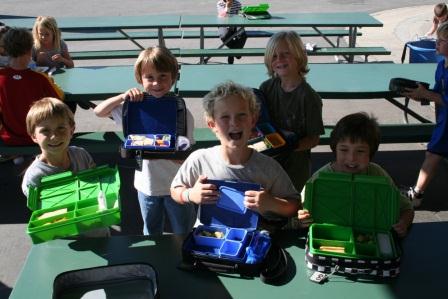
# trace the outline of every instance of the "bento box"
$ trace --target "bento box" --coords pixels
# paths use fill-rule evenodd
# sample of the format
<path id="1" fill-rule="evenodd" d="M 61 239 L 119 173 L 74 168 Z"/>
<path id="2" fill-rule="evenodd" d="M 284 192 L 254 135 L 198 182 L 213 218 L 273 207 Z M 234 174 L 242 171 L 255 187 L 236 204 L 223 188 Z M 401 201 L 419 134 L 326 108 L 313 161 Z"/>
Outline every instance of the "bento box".
<path id="1" fill-rule="evenodd" d="M 268 11 L 269 7 L 270 7 L 268 3 L 261 3 L 263 4 L 254 5 L 250 5 L 242 7 L 241 11 L 244 16 L 249 19 L 266 19 L 271 18 L 271 16 Z"/>
<path id="2" fill-rule="evenodd" d="M 386 277 L 398 276 L 401 251 L 396 237 L 392 231 L 392 225 L 399 220 L 399 192 L 395 186 L 391 185 L 386 177 L 323 172 L 314 180 L 306 183 L 304 208 L 310 211 L 313 218 L 313 223 L 309 229 L 306 252 L 306 261 L 308 268 L 322 272 L 332 272 L 337 264 L 339 273 L 356 274 L 363 274 Z"/>
<path id="3" fill-rule="evenodd" d="M 216 204 L 204 204 L 200 206 L 199 213 L 201 224 L 195 228 L 184 241 L 182 249 L 183 259 L 183 268 L 194 269 L 205 269 L 217 272 L 235 273 L 250 276 L 261 275 L 263 269 L 274 267 L 284 270 L 286 262 L 273 263 L 270 259 L 274 254 L 276 260 L 280 260 L 278 253 L 283 251 L 274 251 L 269 233 L 257 230 L 259 215 L 255 212 L 245 208 L 244 203 L 244 192 L 248 190 L 260 190 L 260 185 L 251 183 L 215 180 L 210 180 L 206 182 L 216 185 L 220 192 L 219 198 Z"/>
<path id="4" fill-rule="evenodd" d="M 123 108 L 123 131 L 125 136 L 125 140 L 120 150 L 122 158 L 130 158 L 139 157 L 145 159 L 184 159 L 191 153 L 190 142 L 186 136 L 187 135 L 186 124 L 186 107 L 183 99 L 175 96 L 165 96 L 161 98 L 156 98 L 148 94 L 145 94 L 143 101 L 137 102 L 125 101 Z"/>
<path id="5" fill-rule="evenodd" d="M 27 228 L 27 232 L 31 238 L 34 244 L 65 237 L 74 236 L 92 229 L 109 226 L 120 223 L 121 219 L 120 213 L 121 209 L 119 198 L 120 180 L 118 169 L 104 166 L 82 171 L 75 174 L 69 171 L 42 178 L 40 187 L 30 187 L 27 206 L 33 211 Z"/>
<path id="6" fill-rule="evenodd" d="M 277 131 L 269 122 L 264 122 L 256 125 L 252 133 L 252 137 L 248 140 L 248 146 L 261 153 L 271 156 L 275 156 L 285 151 L 292 150 L 296 144 L 293 139 L 296 139 L 295 134 L 291 132 L 289 136 L 285 136 L 284 132 Z"/>

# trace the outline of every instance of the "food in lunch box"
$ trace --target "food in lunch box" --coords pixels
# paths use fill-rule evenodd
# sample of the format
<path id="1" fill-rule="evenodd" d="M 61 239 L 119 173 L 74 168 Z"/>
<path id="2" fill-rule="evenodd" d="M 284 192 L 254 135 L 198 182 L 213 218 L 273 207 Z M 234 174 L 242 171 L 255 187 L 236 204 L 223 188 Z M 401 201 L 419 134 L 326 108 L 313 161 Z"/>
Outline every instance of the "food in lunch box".
<path id="1" fill-rule="evenodd" d="M 130 135 L 129 134 L 128 139 L 131 140 L 131 146 L 150 146 L 154 145 L 154 139 L 143 135 Z"/>
<path id="2" fill-rule="evenodd" d="M 67 213 L 67 208 L 61 208 L 63 209 L 54 210 L 56 211 L 47 212 L 43 214 L 36 218 L 39 220 L 49 218 L 54 216 L 61 215 Z"/>
<path id="3" fill-rule="evenodd" d="M 373 244 L 373 236 L 372 234 L 364 233 L 359 233 L 357 236 L 356 240 L 358 243 L 369 244 Z"/>
<path id="4" fill-rule="evenodd" d="M 43 226 L 48 225 L 60 222 L 66 221 L 68 219 L 65 217 L 60 217 L 62 218 L 57 218 L 42 225 L 45 225 Z"/>
<path id="5" fill-rule="evenodd" d="M 268 147 L 264 141 L 259 141 L 259 142 L 249 145 L 249 147 L 250 147 L 257 151 L 257 152 L 261 152 L 267 149 L 268 149 Z"/>
<path id="6" fill-rule="evenodd" d="M 345 253 L 345 248 L 341 246 L 321 246 L 320 245 L 319 250 L 324 251 L 339 253 Z"/>
<path id="7" fill-rule="evenodd" d="M 200 234 L 201 236 L 210 237 L 221 239 L 224 238 L 224 233 L 220 231 L 214 231 L 214 232 L 203 230 L 205 231 L 201 231 Z"/>

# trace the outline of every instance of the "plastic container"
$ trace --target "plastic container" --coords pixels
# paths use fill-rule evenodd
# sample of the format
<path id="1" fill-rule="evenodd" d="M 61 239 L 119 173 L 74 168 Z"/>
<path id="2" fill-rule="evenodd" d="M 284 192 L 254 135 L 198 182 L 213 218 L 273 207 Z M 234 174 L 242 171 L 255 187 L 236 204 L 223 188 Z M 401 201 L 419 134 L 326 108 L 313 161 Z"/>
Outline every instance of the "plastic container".
<path id="1" fill-rule="evenodd" d="M 310 226 L 309 235 L 310 252 L 317 255 L 356 258 L 364 257 L 382 259 L 398 256 L 400 253 L 390 233 L 392 226 L 399 219 L 399 191 L 388 182 L 387 178 L 377 176 L 355 175 L 340 173 L 321 173 L 314 181 L 308 182 L 306 186 L 304 207 L 310 211 L 313 217 L 314 223 Z M 379 234 L 382 241 L 382 252 L 380 249 L 380 245 L 377 241 Z M 380 254 L 387 251 L 387 254 Z"/>
<path id="2" fill-rule="evenodd" d="M 436 41 L 433 39 L 421 39 L 423 40 L 414 41 L 406 43 L 405 47 L 409 48 L 409 63 L 436 63 L 445 58 L 441 55 L 436 54 Z"/>
<path id="3" fill-rule="evenodd" d="M 70 171 L 42 178 L 40 187 L 30 187 L 27 205 L 33 211 L 28 225 L 27 232 L 35 244 L 58 238 L 73 236 L 95 228 L 105 227 L 120 223 L 121 219 L 119 197 L 120 181 L 118 169 L 102 166 L 97 168 L 85 170 L 74 174 Z M 98 204 L 98 194 L 104 197 L 105 209 L 101 210 Z"/>

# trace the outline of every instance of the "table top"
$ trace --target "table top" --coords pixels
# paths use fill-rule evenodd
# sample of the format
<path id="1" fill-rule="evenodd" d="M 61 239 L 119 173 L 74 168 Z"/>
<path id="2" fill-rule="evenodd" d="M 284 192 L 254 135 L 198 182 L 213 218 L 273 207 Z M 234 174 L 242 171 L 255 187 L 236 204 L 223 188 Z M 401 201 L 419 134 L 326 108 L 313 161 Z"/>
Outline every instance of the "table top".
<path id="1" fill-rule="evenodd" d="M 334 13 L 303 13 L 277 14 L 271 13 L 272 17 L 268 19 L 250 20 L 242 16 L 237 15 L 223 18 L 215 15 L 181 15 L 181 27 L 214 27 L 224 25 L 231 26 L 260 27 L 280 27 L 284 26 L 301 27 L 310 27 L 314 26 L 319 27 L 380 27 L 384 25 L 381 22 L 367 13 L 361 12 L 338 12 Z"/>
<path id="2" fill-rule="evenodd" d="M 145 15 L 143 16 L 106 16 L 84 17 L 58 17 L 57 19 L 58 27 L 62 30 L 91 29 L 131 29 L 154 28 L 178 28 L 180 24 L 181 15 Z M 30 17 L 28 18 L 6 18 L 0 19 L 0 21 L 11 27 L 19 27 L 32 28 L 35 21 L 35 17 Z"/>
<path id="3" fill-rule="evenodd" d="M 382 63 L 362 63 L 360 64 L 309 64 L 310 71 L 306 77 L 308 82 L 323 98 L 332 99 L 362 99 L 385 98 L 393 95 L 389 90 L 389 82 L 391 78 L 400 77 L 426 82 L 433 84 L 436 64 L 404 64 Z M 218 83 L 231 80 L 250 87 L 258 88 L 261 83 L 269 78 L 264 64 L 239 64 L 229 65 L 181 65 L 180 78 L 176 85 L 180 95 L 184 97 L 202 97 Z"/>
<path id="4" fill-rule="evenodd" d="M 215 298 L 304 298 L 311 295 L 315 298 L 395 298 L 434 298 L 448 292 L 448 285 L 445 280 L 448 261 L 446 254 L 447 238 L 444 237 L 448 228 L 448 222 L 414 224 L 408 236 L 403 242 L 404 254 L 401 261 L 401 274 L 395 279 L 371 281 L 356 280 L 337 275 L 331 277 L 329 282 L 322 285 L 311 282 L 308 278 L 311 273 L 305 268 L 304 251 L 305 240 L 300 232 L 285 232 L 279 236 L 279 244 L 286 249 L 290 256 L 290 267 L 284 281 L 276 285 L 263 284 L 258 278 L 250 279 L 204 272 L 190 272 L 179 270 L 177 266 L 181 260 L 181 248 L 184 235 L 167 235 L 153 238 L 141 236 L 120 236 L 104 239 L 55 240 L 33 246 L 30 252 L 10 298 L 51 298 L 54 277 L 63 272 L 78 269 L 105 265 L 140 262 L 153 264 L 159 274 L 159 288 L 162 298 L 210 298 L 210 293 Z"/>

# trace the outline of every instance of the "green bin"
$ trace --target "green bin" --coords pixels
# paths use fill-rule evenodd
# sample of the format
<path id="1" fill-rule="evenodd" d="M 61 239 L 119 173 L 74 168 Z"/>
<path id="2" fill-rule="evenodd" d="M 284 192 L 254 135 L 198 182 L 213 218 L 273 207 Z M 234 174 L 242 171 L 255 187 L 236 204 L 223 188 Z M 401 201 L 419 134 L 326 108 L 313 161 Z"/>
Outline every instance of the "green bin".
<path id="1" fill-rule="evenodd" d="M 120 223 L 121 219 L 120 213 L 121 209 L 119 198 L 120 181 L 118 169 L 105 166 L 85 170 L 74 174 L 69 171 L 42 178 L 40 187 L 30 187 L 27 205 L 33 212 L 27 227 L 27 231 L 34 244 L 65 237 L 74 236 L 92 229 L 109 226 Z M 103 192 L 106 205 L 105 209 L 100 210 L 98 206 L 98 193 Z"/>

